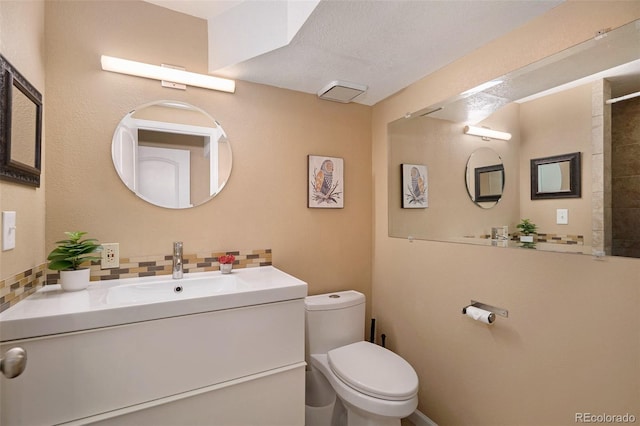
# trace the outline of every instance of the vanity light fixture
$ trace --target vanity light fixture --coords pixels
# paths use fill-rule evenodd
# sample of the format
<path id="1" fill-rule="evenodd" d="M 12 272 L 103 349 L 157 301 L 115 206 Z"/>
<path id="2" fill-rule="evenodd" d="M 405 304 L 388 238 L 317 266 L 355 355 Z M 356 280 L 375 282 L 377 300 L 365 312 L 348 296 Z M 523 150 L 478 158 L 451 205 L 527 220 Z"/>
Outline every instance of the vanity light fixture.
<path id="1" fill-rule="evenodd" d="M 172 68 L 153 65 L 119 58 L 103 55 L 101 57 L 101 64 L 103 70 L 163 81 L 178 83 L 190 86 L 194 86 L 231 93 L 235 93 L 235 81 L 231 80 Z"/>
<path id="2" fill-rule="evenodd" d="M 510 133 L 498 131 L 482 127 L 470 126 L 464 126 L 463 132 L 470 135 L 479 136 L 483 138 L 497 139 L 504 140 L 510 140 L 512 136 Z"/>

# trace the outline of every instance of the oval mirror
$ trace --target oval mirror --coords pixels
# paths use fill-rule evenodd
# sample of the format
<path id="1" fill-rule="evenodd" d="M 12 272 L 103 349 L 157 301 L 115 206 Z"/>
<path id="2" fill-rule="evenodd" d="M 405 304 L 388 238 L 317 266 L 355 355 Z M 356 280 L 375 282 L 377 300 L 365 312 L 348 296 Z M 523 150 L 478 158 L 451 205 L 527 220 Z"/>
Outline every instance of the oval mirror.
<path id="1" fill-rule="evenodd" d="M 112 158 L 115 169 L 123 183 L 139 197 L 147 202 L 161 207 L 178 209 L 194 207 L 209 201 L 223 189 L 231 173 L 232 159 L 231 148 L 225 133 L 219 123 L 203 110 L 187 103 L 176 101 L 159 101 L 143 105 L 125 115 L 115 130 L 112 141 Z"/>
<path id="2" fill-rule="evenodd" d="M 466 183 L 467 191 L 472 201 L 478 206 L 486 209 L 491 208 L 496 205 L 502 196 L 505 182 L 504 169 L 503 163 L 501 158 L 496 152 L 489 148 L 479 148 L 472 153 L 467 161 L 466 172 Z"/>

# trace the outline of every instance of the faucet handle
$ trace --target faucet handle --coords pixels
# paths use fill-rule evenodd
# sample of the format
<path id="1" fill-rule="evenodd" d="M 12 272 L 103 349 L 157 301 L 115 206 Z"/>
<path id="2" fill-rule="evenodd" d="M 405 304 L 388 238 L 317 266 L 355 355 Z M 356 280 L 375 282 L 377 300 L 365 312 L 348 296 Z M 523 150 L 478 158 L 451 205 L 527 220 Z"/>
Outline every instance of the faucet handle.
<path id="1" fill-rule="evenodd" d="M 173 243 L 173 260 L 172 275 L 174 279 L 179 279 L 183 277 L 183 243 L 180 241 Z"/>

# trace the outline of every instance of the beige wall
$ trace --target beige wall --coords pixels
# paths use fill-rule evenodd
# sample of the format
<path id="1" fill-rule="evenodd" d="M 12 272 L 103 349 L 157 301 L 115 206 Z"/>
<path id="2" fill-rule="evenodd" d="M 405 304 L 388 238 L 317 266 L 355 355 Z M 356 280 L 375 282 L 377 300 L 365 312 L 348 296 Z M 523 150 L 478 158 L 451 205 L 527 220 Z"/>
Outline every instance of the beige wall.
<path id="1" fill-rule="evenodd" d="M 578 87 L 520 104 L 521 135 L 520 184 L 521 200 L 520 209 L 522 218 L 528 218 L 538 225 L 538 232 L 558 234 L 576 234 L 584 236 L 585 245 L 591 245 L 591 159 L 592 155 L 591 140 L 592 89 L 590 83 Z M 531 200 L 530 179 L 530 159 L 566 154 L 581 151 L 582 171 L 582 194 L 580 198 L 565 199 Z M 556 209 L 568 209 L 569 225 L 556 225 Z"/>
<path id="2" fill-rule="evenodd" d="M 44 13 L 45 7 L 43 1 L 0 1 L 0 52 L 46 99 L 45 90 L 44 39 Z M 44 262 L 46 256 L 44 245 L 45 223 L 45 180 L 44 175 L 41 179 L 41 185 L 38 189 L 0 180 L 0 211 L 16 211 L 17 240 L 15 249 L 8 251 L 0 251 L 0 280 L 32 268 Z M 46 164 L 44 160 L 44 148 L 46 140 L 43 134 L 42 142 L 43 150 L 43 168 Z"/>
<path id="3" fill-rule="evenodd" d="M 239 81 L 235 95 L 191 87 L 184 91 L 162 88 L 159 82 L 101 71 L 99 55 L 103 54 L 156 64 L 169 63 L 186 67 L 188 71 L 207 72 L 207 26 L 205 21 L 142 2 L 92 1 L 88 2 L 46 1 L 47 94 L 46 111 L 49 118 L 46 130 L 50 144 L 47 154 L 47 249 L 67 230 L 84 230 L 103 242 L 120 242 L 120 257 L 150 254 L 170 254 L 172 241 L 183 240 L 185 253 L 221 250 L 272 248 L 274 265 L 309 282 L 310 294 L 353 287 L 370 295 L 371 267 L 371 108 L 355 104 L 346 105 L 317 100 L 316 96 Z M 188 102 L 205 110 L 220 122 L 228 135 L 233 152 L 233 168 L 229 182 L 219 196 L 202 206 L 186 210 L 169 210 L 147 204 L 130 192 L 119 179 L 111 161 L 111 140 L 114 129 L 125 114 L 136 106 L 160 99 L 170 99 Z M 346 173 L 344 209 L 307 209 L 307 154 L 344 157 Z"/>
<path id="4" fill-rule="evenodd" d="M 387 237 L 387 123 L 402 117 L 408 111 L 415 111 L 448 98 L 472 87 L 590 38 L 599 29 L 618 26 L 640 17 L 640 2 L 590 2 L 568 1 L 550 12 L 425 78 L 375 106 L 373 113 L 374 227 L 373 288 L 373 312 L 381 333 L 387 334 L 387 343 L 416 367 L 420 380 L 419 409 L 441 425 L 484 425 L 507 424 L 530 425 L 573 425 L 576 412 L 633 414 L 640 417 L 640 323 L 635 312 L 640 303 L 640 265 L 636 259 L 607 258 L 599 262 L 587 256 L 420 241 L 409 241 Z M 509 319 L 498 317 L 496 325 L 489 327 L 461 315 L 461 310 L 472 299 L 509 309 Z"/>

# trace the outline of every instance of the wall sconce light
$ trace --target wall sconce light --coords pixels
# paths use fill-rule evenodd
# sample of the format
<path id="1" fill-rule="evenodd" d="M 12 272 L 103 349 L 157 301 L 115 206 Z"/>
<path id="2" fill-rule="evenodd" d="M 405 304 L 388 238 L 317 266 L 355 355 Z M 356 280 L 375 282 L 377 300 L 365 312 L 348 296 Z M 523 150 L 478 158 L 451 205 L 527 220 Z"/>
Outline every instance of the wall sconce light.
<path id="1" fill-rule="evenodd" d="M 195 73 L 173 68 L 153 65 L 129 60 L 102 55 L 101 60 L 102 70 L 131 75 L 146 78 L 177 83 L 185 85 L 194 86 L 231 93 L 235 93 L 235 81 L 231 80 L 207 75 Z"/>
<path id="2" fill-rule="evenodd" d="M 483 140 L 494 139 L 506 140 L 510 140 L 512 136 L 510 133 L 498 131 L 482 127 L 468 126 L 464 126 L 463 132 L 470 135 L 479 136 L 483 138 Z"/>

